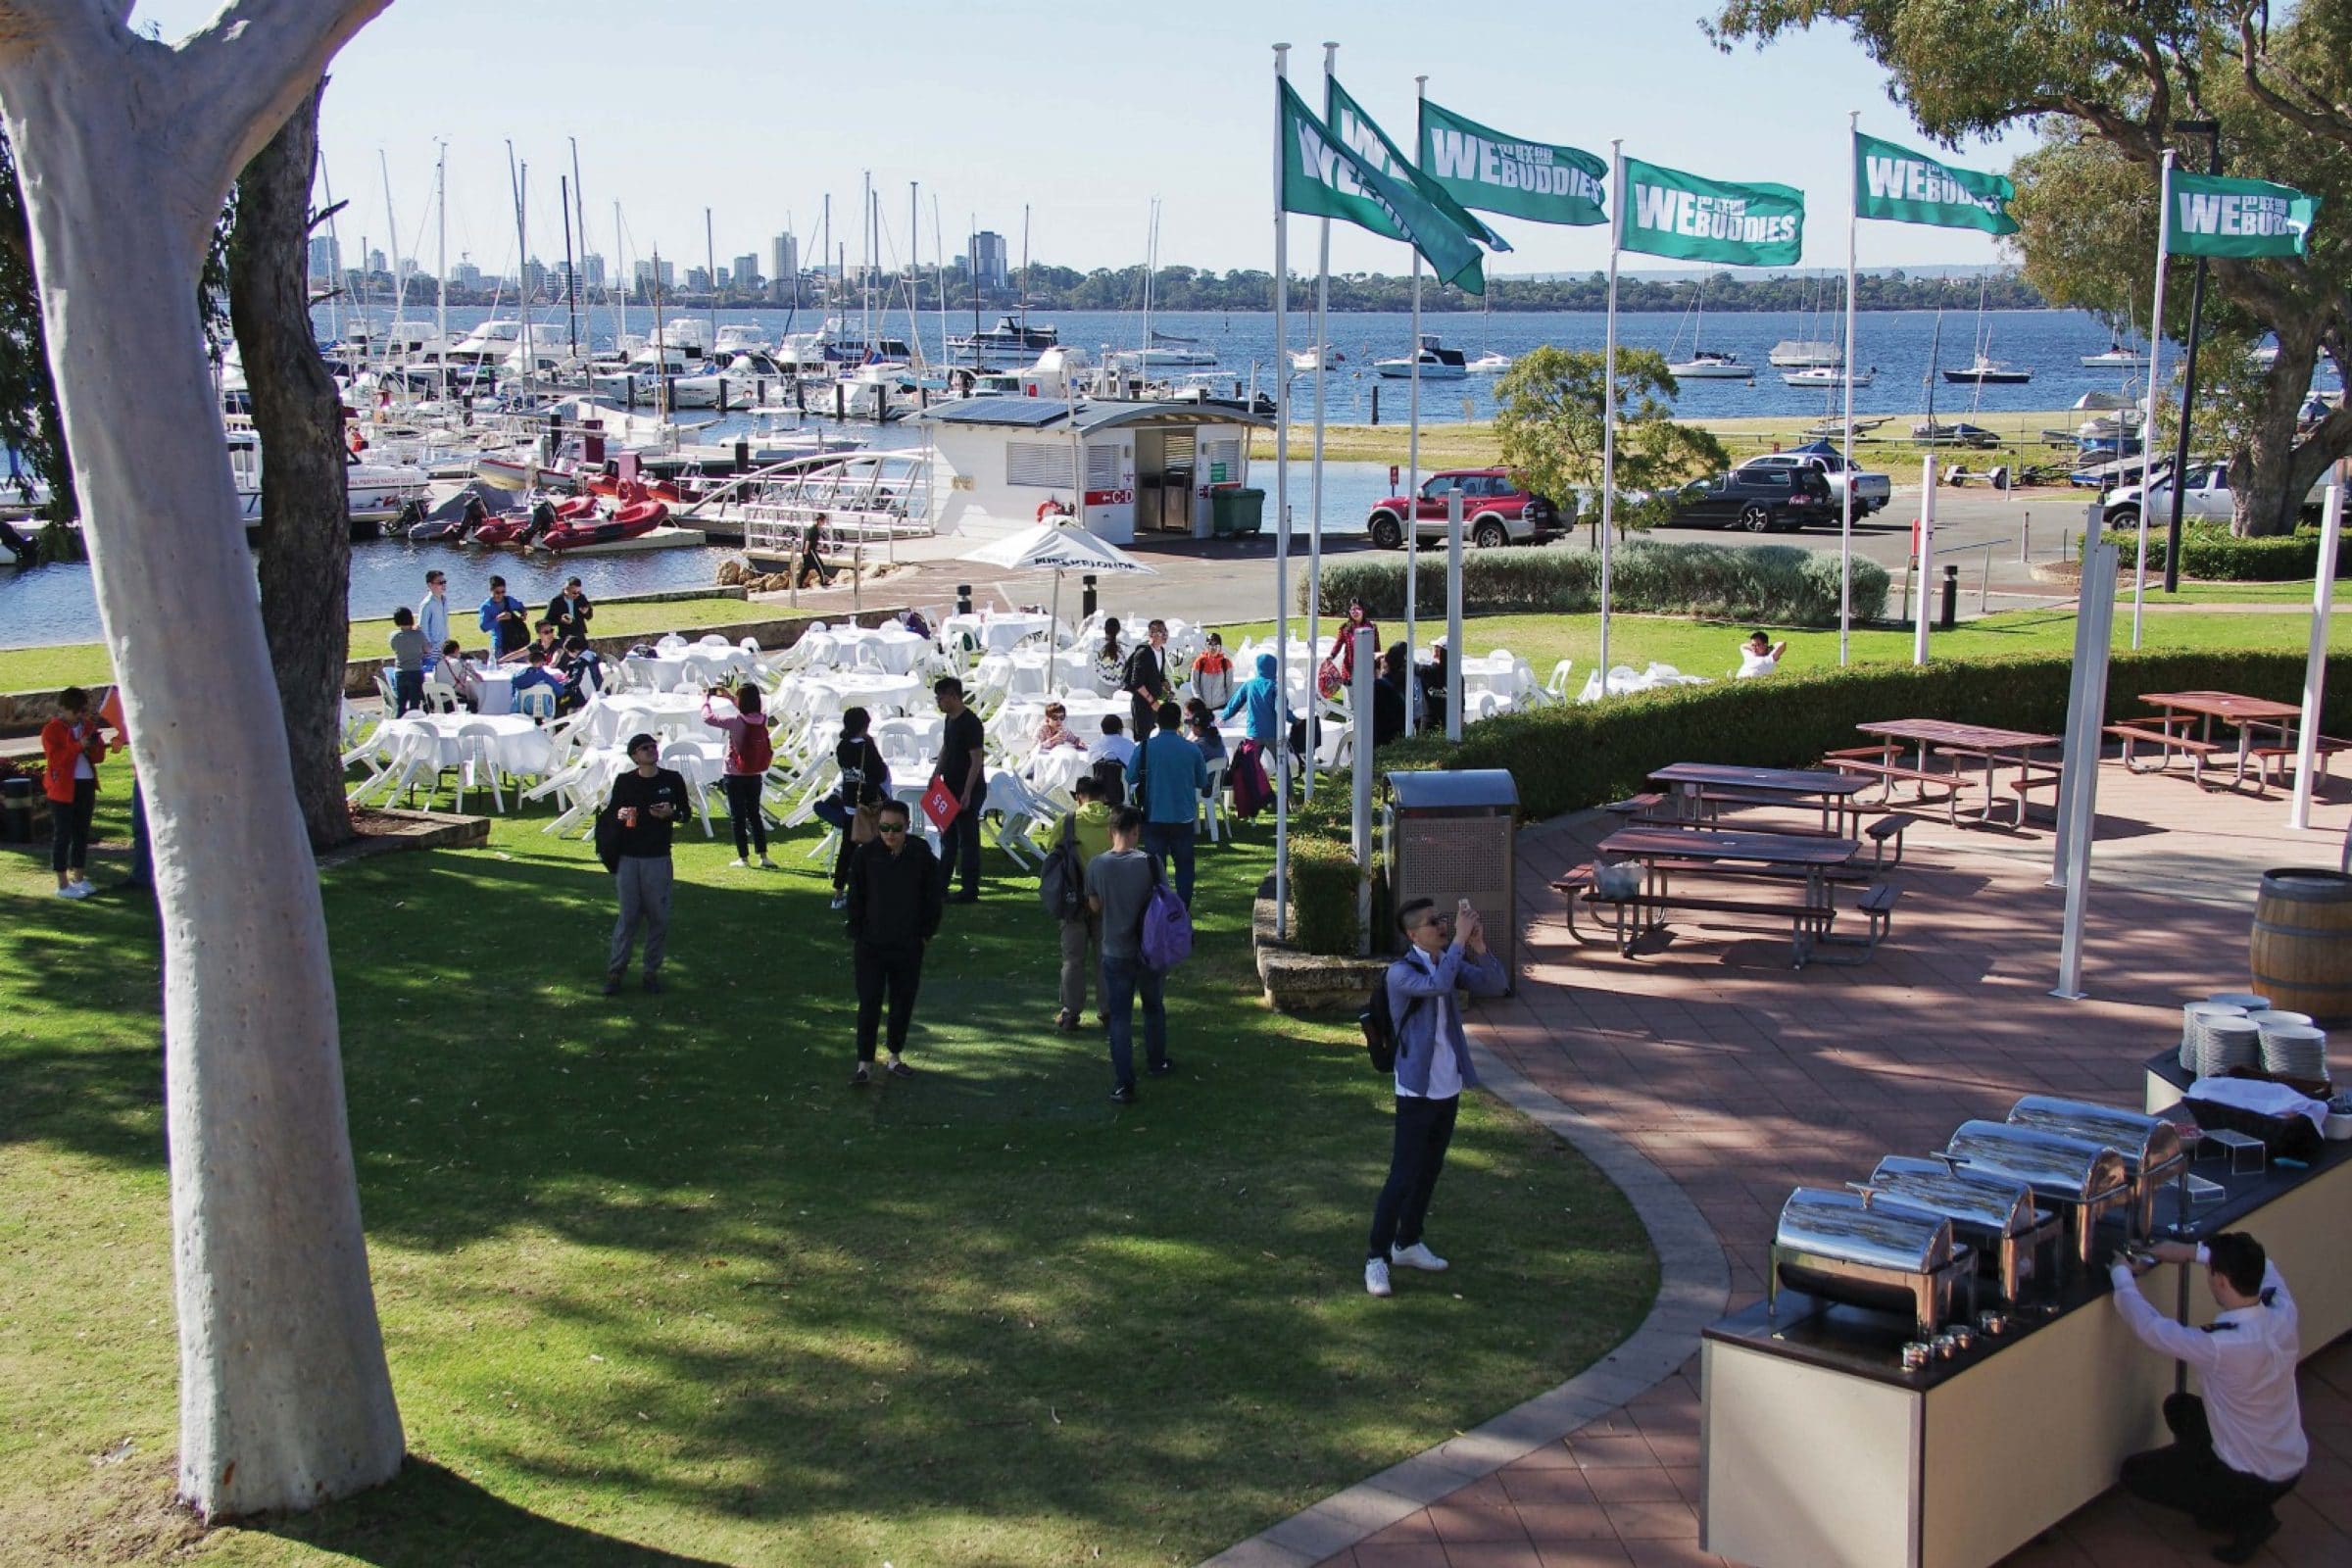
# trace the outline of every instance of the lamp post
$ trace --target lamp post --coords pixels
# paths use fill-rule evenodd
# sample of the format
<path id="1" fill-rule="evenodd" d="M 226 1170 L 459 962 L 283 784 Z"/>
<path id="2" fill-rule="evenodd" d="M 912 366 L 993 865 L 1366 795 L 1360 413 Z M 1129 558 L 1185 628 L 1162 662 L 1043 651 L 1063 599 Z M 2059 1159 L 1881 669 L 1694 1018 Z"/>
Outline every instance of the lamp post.
<path id="1" fill-rule="evenodd" d="M 2184 477 L 2189 457 L 2191 410 L 2196 391 L 2198 342 L 2201 329 L 2201 310 L 2208 266 L 2206 258 L 2199 255 L 2194 270 L 2183 372 L 2184 381 L 2180 414 L 2164 568 L 2164 588 L 2167 593 L 2177 592 L 2185 500 Z M 2218 175 L 2222 172 L 2221 128 L 2218 120 L 2184 120 L 2172 122 L 2174 131 L 2199 133 L 2209 137 L 2208 174 Z M 2143 432 L 2143 502 L 2147 498 L 2154 430 Z M 2159 213 L 2159 223 L 2169 223 L 2169 214 Z M 2154 322 L 2151 330 L 2162 331 L 2162 322 Z"/>

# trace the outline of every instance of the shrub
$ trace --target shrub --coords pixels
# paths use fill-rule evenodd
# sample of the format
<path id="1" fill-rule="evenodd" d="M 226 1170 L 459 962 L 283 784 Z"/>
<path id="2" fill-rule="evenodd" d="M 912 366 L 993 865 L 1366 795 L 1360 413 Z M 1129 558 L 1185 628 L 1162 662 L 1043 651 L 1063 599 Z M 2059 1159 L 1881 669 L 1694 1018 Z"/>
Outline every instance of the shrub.
<path id="1" fill-rule="evenodd" d="M 1638 793 L 1655 768 L 1681 760 L 1762 766 L 1808 766 L 1830 750 L 1861 744 L 1857 723 L 1924 715 L 2057 735 L 2064 730 L 2072 663 L 2065 656 L 2033 655 L 1914 666 L 1870 664 L 1816 671 L 1787 671 L 1769 681 L 1726 682 L 1642 693 L 1600 704 L 1498 715 L 1469 727 L 1458 746 L 1426 735 L 1380 750 L 1382 771 L 1426 767 L 1508 769 L 1517 781 L 1526 815 L 1541 819 Z M 2108 683 L 2108 715 L 2145 714 L 2141 693 L 2218 688 L 2286 702 L 2300 701 L 2304 657 L 2282 652 L 2165 651 L 2114 654 Z M 2330 658 L 2323 732 L 2341 735 L 2352 722 L 2352 655 Z"/>
<path id="2" fill-rule="evenodd" d="M 2317 529 L 2300 529 L 2293 534 L 2246 538 L 2232 534 L 2228 524 L 2210 519 L 2184 520 L 2180 574 L 2198 581 L 2287 581 L 2312 579 L 2317 567 L 2320 535 Z M 2162 570 L 2166 555 L 2166 527 L 2161 519 L 2150 517 L 2147 564 L 2151 572 Z M 2109 531 L 2104 541 L 2116 546 L 2122 565 L 2130 570 L 2137 557 L 2137 528 L 2128 531 Z M 2352 535 L 2340 541 L 2335 576 L 2352 576 Z"/>
<path id="3" fill-rule="evenodd" d="M 1708 544 L 1635 541 L 1612 555 L 1612 608 L 1634 613 L 1689 614 L 1788 625 L 1835 625 L 1838 619 L 1838 565 L 1836 557 L 1789 546 L 1740 548 Z M 1465 612 L 1592 612 L 1599 609 L 1599 559 L 1581 547 L 1554 545 L 1541 548 L 1468 553 L 1463 560 Z M 1396 618 L 1404 611 L 1404 562 L 1394 558 L 1333 562 L 1322 570 L 1322 610 L 1340 614 L 1351 598 L 1362 598 L 1376 616 Z M 1857 558 L 1852 564 L 1852 604 L 1855 620 L 1876 620 L 1884 612 L 1889 585 L 1888 572 L 1877 564 Z M 1418 604 L 1427 613 L 1445 606 L 1445 557 L 1442 551 L 1422 551 L 1416 575 Z M 1307 589 L 1301 585 L 1298 604 L 1304 609 Z"/>
<path id="4" fill-rule="evenodd" d="M 1335 836 L 1328 821 L 1294 825 L 1290 840 L 1289 891 L 1293 916 L 1292 939 L 1308 954 L 1355 955 L 1361 932 L 1357 914 L 1358 862 L 1346 839 L 1346 818 L 1342 816 Z"/>

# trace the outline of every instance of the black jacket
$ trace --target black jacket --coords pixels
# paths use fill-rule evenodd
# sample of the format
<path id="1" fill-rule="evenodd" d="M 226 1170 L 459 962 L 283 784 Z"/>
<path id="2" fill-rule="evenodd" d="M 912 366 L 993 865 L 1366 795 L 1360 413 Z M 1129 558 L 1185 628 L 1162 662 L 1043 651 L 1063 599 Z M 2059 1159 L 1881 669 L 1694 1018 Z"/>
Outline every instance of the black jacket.
<path id="1" fill-rule="evenodd" d="M 1132 651 L 1127 660 L 1122 674 L 1123 689 L 1155 702 L 1166 700 L 1167 691 L 1162 661 L 1158 652 L 1148 643 Z"/>
<path id="2" fill-rule="evenodd" d="M 614 780 L 607 809 L 616 812 L 621 808 L 637 808 L 639 817 L 633 826 L 615 824 L 614 843 L 619 857 L 665 858 L 671 854 L 671 840 L 675 825 L 693 815 L 693 796 L 680 772 L 661 767 L 650 780 L 631 767 Z M 669 818 L 656 817 L 649 808 L 658 802 L 669 805 L 675 813 Z"/>
<path id="3" fill-rule="evenodd" d="M 574 601 L 560 593 L 550 599 L 543 619 L 556 623 L 563 635 L 585 634 L 594 612 L 593 606 L 584 594 Z"/>
<path id="4" fill-rule="evenodd" d="M 938 932 L 945 908 L 938 860 L 926 841 L 910 829 L 904 849 L 895 858 L 879 838 L 859 847 L 852 854 L 847 890 L 847 933 L 852 940 L 885 946 L 911 947 L 927 942 Z"/>

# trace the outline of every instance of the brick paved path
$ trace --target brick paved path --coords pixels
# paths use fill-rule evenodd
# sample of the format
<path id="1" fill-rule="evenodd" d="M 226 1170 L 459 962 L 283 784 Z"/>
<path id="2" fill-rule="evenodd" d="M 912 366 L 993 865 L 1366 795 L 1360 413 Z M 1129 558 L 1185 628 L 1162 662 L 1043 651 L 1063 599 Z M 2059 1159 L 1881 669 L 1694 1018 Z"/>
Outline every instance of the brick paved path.
<path id="1" fill-rule="evenodd" d="M 1960 1119 L 2002 1115 L 2017 1096 L 2037 1091 L 2137 1105 L 2143 1057 L 2177 1036 L 2180 1002 L 2244 986 L 2249 916 L 2260 871 L 2276 864 L 2335 864 L 2352 789 L 2336 784 L 2317 814 L 2326 834 L 2289 835 L 2281 801 L 2203 794 L 2179 777 L 2136 778 L 2105 765 L 2082 1003 L 2053 1000 L 2061 897 L 2046 886 L 2050 833 L 1948 828 L 1935 819 L 1912 828 L 1892 937 L 1868 966 L 1788 968 L 1786 935 L 1677 923 L 1679 938 L 1663 955 L 1626 961 L 1604 942 L 1578 948 L 1566 940 L 1547 879 L 1584 858 L 1615 822 L 1591 812 L 1523 836 L 1518 870 L 1528 976 L 1517 998 L 1479 1008 L 1472 1032 L 1544 1091 L 1634 1142 L 1698 1204 L 1729 1255 L 1734 1306 L 1758 1298 L 1778 1207 L 1795 1184 L 1834 1185 L 1866 1174 L 1883 1152 L 1937 1150 Z M 1720 1562 L 1697 1550 L 1698 1407 L 1696 1346 L 1679 1373 L 1627 1404 L 1326 1560 L 1325 1568 L 1553 1568 Z M 2263 1563 L 2352 1564 L 2352 1338 L 2307 1361 L 2303 1399 L 2315 1458 Z M 2207 1562 L 2207 1538 L 2112 1492 L 2009 1560 L 2013 1565 L 2130 1568 Z"/>

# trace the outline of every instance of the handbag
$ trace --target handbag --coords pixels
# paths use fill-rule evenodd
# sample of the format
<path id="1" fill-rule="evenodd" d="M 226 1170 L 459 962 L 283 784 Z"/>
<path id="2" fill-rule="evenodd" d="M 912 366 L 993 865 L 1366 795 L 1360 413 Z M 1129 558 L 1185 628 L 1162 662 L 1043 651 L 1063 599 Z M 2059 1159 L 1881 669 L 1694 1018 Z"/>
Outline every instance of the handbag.
<path id="1" fill-rule="evenodd" d="M 849 826 L 849 842 L 854 846 L 860 846 L 878 838 L 879 805 L 859 805 L 853 812 Z"/>

